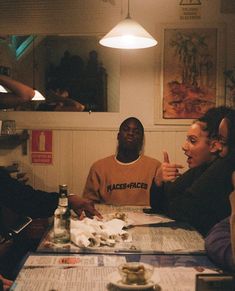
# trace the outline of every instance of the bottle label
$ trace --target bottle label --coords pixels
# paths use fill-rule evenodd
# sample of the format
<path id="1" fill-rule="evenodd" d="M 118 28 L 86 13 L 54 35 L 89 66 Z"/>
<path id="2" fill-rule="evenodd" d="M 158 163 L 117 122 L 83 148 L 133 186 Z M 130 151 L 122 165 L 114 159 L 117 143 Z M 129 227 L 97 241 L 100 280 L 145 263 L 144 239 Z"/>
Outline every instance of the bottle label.
<path id="1" fill-rule="evenodd" d="M 68 205 L 68 198 L 66 197 L 62 197 L 64 198 L 59 198 L 59 206 L 67 207 Z"/>

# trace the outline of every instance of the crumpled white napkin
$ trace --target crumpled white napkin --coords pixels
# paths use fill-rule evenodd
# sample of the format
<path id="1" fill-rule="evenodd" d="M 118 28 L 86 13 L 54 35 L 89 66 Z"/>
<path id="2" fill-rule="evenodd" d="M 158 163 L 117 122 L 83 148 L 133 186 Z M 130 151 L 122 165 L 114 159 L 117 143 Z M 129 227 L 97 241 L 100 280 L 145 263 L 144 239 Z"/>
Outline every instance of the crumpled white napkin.
<path id="1" fill-rule="evenodd" d="M 71 241 L 75 244 L 80 247 L 87 247 L 98 246 L 103 245 L 114 246 L 116 242 L 123 240 L 127 241 L 131 241 L 128 232 L 123 230 L 125 223 L 123 220 L 117 219 L 112 219 L 108 221 L 102 221 L 95 219 L 85 218 L 82 220 L 71 220 Z"/>

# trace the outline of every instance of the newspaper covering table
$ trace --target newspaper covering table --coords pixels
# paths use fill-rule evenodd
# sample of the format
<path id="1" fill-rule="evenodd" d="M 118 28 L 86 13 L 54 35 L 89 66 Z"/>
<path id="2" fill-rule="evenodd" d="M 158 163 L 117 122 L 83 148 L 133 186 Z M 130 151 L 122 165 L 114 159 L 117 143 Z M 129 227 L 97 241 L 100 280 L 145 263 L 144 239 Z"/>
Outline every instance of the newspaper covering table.
<path id="1" fill-rule="evenodd" d="M 151 279 L 153 286 L 149 290 L 174 291 L 195 291 L 195 280 L 196 274 L 209 273 L 216 273 L 217 271 L 213 264 L 205 256 L 193 255 L 139 255 L 135 254 L 121 255 L 105 255 L 69 254 L 65 255 L 59 254 L 54 255 L 40 254 L 32 254 L 28 256 L 13 285 L 10 291 L 23 291 L 27 290 L 34 291 L 43 291 L 47 290 L 60 291 L 76 291 L 80 290 L 87 291 L 93 290 L 100 291 L 108 290 L 113 291 L 121 290 L 115 284 L 121 279 L 118 270 L 118 265 L 124 262 L 130 261 L 147 263 L 154 266 L 154 273 Z"/>
<path id="2" fill-rule="evenodd" d="M 54 243 L 53 238 L 53 231 L 51 228 L 44 237 L 37 250 L 41 252 L 58 252 L 79 253 L 83 252 L 88 253 L 114 253 L 129 252 L 152 253 L 205 253 L 204 244 L 204 239 L 198 232 L 186 225 L 178 223 L 160 215 L 148 215 L 143 212 L 141 207 L 137 207 L 129 206 L 121 207 L 106 205 L 102 205 L 98 207 L 102 214 L 117 212 L 122 212 L 126 213 L 133 223 L 127 230 L 132 239 L 130 242 L 124 241 L 118 242 L 113 246 L 105 246 L 81 248 L 72 243 L 62 245 Z"/>

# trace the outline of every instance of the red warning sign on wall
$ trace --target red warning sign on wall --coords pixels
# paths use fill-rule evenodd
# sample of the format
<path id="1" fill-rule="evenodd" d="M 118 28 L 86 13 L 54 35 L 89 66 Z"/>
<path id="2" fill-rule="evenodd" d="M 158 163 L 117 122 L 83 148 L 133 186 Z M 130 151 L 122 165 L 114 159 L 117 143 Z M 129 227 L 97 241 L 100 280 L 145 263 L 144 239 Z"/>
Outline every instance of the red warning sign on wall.
<path id="1" fill-rule="evenodd" d="M 32 130 L 31 147 L 31 159 L 32 163 L 51 164 L 52 164 L 52 131 L 50 130 Z"/>

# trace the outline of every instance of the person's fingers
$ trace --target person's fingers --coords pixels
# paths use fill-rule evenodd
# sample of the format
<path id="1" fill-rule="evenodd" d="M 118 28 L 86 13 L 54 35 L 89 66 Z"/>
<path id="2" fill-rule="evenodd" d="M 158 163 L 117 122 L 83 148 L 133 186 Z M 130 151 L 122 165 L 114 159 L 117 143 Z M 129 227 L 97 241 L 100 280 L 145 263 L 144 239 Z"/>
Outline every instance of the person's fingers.
<path id="1" fill-rule="evenodd" d="M 100 212 L 96 210 L 94 203 L 94 202 L 89 201 L 90 207 L 88 207 L 88 210 L 92 216 L 96 216 L 101 219 L 103 219 L 103 217 Z"/>
<path id="2" fill-rule="evenodd" d="M 100 219 L 103 219 L 103 216 L 94 208 L 88 210 L 84 210 L 87 217 L 92 218 L 95 216 L 96 216 Z"/>
<path id="3" fill-rule="evenodd" d="M 84 210 L 85 214 L 85 218 L 86 217 L 93 219 L 93 215 L 89 212 L 90 211 Z"/>
<path id="4" fill-rule="evenodd" d="M 1 275 L 0 274 L 0 279 L 2 282 L 5 288 L 9 288 L 12 284 L 14 282 L 5 278 Z"/>
<path id="5" fill-rule="evenodd" d="M 78 216 L 79 220 L 83 220 L 87 215 L 86 216 L 83 211 L 79 212 L 81 214 L 79 215 Z"/>
<path id="6" fill-rule="evenodd" d="M 184 167 L 184 166 L 180 164 L 176 164 L 174 165 L 178 168 L 176 169 L 183 169 Z"/>
<path id="7" fill-rule="evenodd" d="M 184 167 L 180 164 L 174 163 L 176 164 L 170 164 L 169 155 L 168 155 L 167 151 L 163 151 L 163 164 L 164 166 L 164 163 L 167 167 L 178 168 L 182 168 Z M 170 165 L 167 165 L 165 164 L 169 164 Z"/>
<path id="8" fill-rule="evenodd" d="M 168 175 L 164 175 L 163 180 L 166 181 L 170 181 L 175 180 L 175 177 L 176 179 L 179 175 L 175 173 L 174 174 Z"/>
<path id="9" fill-rule="evenodd" d="M 5 279 L 3 279 L 3 283 L 5 288 L 9 288 L 13 283 L 12 281 Z"/>
<path id="10" fill-rule="evenodd" d="M 165 151 L 163 151 L 163 159 L 164 163 L 170 163 L 168 153 Z"/>
<path id="11" fill-rule="evenodd" d="M 100 219 L 104 219 L 103 218 L 102 214 L 95 209 L 94 208 L 94 212 L 95 216 L 96 216 Z"/>
<path id="12" fill-rule="evenodd" d="M 163 170 L 168 171 L 176 171 L 178 169 L 184 168 L 183 165 L 179 164 L 167 164 L 163 163 Z"/>
<path id="13" fill-rule="evenodd" d="M 167 181 L 173 181 L 178 177 L 181 175 L 179 168 L 183 168 L 184 167 L 178 164 L 171 164 L 163 163 L 162 180 L 166 182 Z"/>
<path id="14" fill-rule="evenodd" d="M 179 175 L 179 170 L 177 168 L 173 168 L 173 169 L 166 171 L 165 170 L 163 174 L 166 175 Z"/>
<path id="15" fill-rule="evenodd" d="M 81 215 L 82 217 L 83 209 L 76 208 L 78 209 L 73 209 L 75 213 L 76 213 L 80 220 Z"/>

